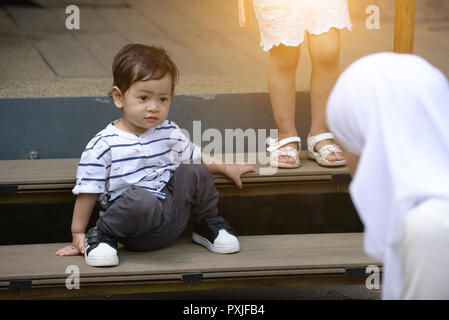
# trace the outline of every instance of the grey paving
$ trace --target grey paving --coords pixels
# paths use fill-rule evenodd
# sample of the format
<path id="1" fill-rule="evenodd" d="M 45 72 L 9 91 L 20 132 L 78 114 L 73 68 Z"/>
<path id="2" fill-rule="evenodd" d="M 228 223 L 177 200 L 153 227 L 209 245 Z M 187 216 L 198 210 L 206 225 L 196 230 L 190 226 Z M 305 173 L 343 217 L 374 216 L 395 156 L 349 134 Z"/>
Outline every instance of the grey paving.
<path id="1" fill-rule="evenodd" d="M 77 96 L 97 96 L 106 95 L 112 83 L 110 68 L 114 54 L 125 44 L 135 42 L 160 45 L 168 50 L 180 67 L 181 75 L 176 94 L 201 94 L 267 92 L 266 75 L 268 54 L 260 49 L 257 22 L 253 14 L 252 24 L 244 29 L 238 25 L 237 1 L 180 0 L 127 0 L 128 6 L 80 6 L 80 30 L 68 30 L 65 26 L 66 15 L 65 7 L 18 5 L 11 1 L 0 7 L 0 97 Z M 381 10 L 380 30 L 368 30 L 365 25 L 366 16 L 362 2 L 352 5 L 351 13 L 354 26 L 352 32 L 344 29 L 341 33 L 341 70 L 359 58 L 370 53 L 393 50 L 394 25 L 392 19 L 392 6 L 378 0 Z M 418 4 L 415 43 L 415 53 L 423 56 L 449 76 L 449 21 L 445 10 L 437 10 L 436 4 L 430 4 L 426 13 Z M 307 92 L 309 88 L 311 64 L 305 40 L 297 73 L 297 90 Z M 51 5 L 51 1 L 41 1 Z M 433 15 L 438 19 L 428 19 Z"/>

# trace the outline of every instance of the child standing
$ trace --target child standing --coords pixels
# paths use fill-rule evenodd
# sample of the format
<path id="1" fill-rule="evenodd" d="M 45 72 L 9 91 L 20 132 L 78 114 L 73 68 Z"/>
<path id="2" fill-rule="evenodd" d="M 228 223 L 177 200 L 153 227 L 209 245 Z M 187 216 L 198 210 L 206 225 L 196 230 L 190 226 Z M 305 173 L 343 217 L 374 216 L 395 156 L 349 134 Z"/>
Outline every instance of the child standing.
<path id="1" fill-rule="evenodd" d="M 279 130 L 278 139 L 269 139 L 270 164 L 275 167 L 288 168 L 295 168 L 300 166 L 299 152 L 301 148 L 301 140 L 298 136 L 295 124 L 296 88 L 295 82 L 296 70 L 300 54 L 300 46 L 307 32 L 308 42 L 312 63 L 312 72 L 310 85 L 311 101 L 311 126 L 307 141 L 308 156 L 322 166 L 341 166 L 346 164 L 341 149 L 331 141 L 335 138 L 327 129 L 325 117 L 325 107 L 328 96 L 340 72 L 339 55 L 340 29 L 346 28 L 351 29 L 352 25 L 350 19 L 346 0 L 253 0 L 256 16 L 259 23 L 259 28 L 263 50 L 269 52 L 268 82 L 269 92 L 274 118 Z"/>
<path id="2" fill-rule="evenodd" d="M 178 73 L 177 67 L 163 49 L 137 44 L 126 45 L 114 58 L 113 67 L 114 82 L 110 93 L 117 108 L 121 109 L 123 116 L 111 123 L 90 141 L 83 153 L 78 167 L 76 185 L 72 192 L 77 195 L 71 228 L 73 239 L 72 244 L 57 251 L 57 255 L 71 255 L 84 254 L 86 263 L 92 266 L 112 266 L 118 264 L 117 241 L 123 244 L 127 249 L 135 251 L 148 251 L 168 246 L 179 237 L 187 225 L 191 212 L 195 217 L 193 240 L 216 253 L 234 253 L 240 250 L 239 242 L 226 220 L 218 215 L 217 209 L 218 197 L 211 172 L 226 175 L 241 188 L 240 175 L 256 170 L 248 164 L 225 165 L 201 153 L 200 148 L 185 138 L 176 124 L 167 119 Z M 99 193 L 102 207 L 96 226 L 84 234 Z M 204 164 L 185 163 L 202 158 Z"/>

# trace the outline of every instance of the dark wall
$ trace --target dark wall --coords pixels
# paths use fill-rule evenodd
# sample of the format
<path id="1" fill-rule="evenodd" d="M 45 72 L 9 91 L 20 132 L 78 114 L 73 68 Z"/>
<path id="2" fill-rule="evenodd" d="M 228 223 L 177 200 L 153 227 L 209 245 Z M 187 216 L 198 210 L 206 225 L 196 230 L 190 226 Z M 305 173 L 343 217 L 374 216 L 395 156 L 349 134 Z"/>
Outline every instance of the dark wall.
<path id="1" fill-rule="evenodd" d="M 114 120 L 120 117 L 121 113 L 113 104 L 108 96 L 102 97 L 22 98 L 0 98 L 0 109 L 2 113 L 0 120 L 0 160 L 26 159 L 31 151 L 37 151 L 41 159 L 50 158 L 75 158 L 79 157 L 90 139 Z M 258 129 L 267 129 L 267 136 L 270 129 L 276 128 L 273 118 L 268 93 L 250 93 L 246 94 L 221 94 L 214 96 L 188 96 L 184 95 L 176 96 L 172 102 L 169 119 L 176 122 L 180 127 L 188 131 L 193 141 L 193 121 L 201 121 L 201 131 L 200 138 L 205 130 L 212 128 L 219 130 L 224 141 L 226 129 L 235 129 L 239 128 L 244 131 L 251 128 L 257 132 Z M 300 92 L 297 95 L 297 102 L 296 123 L 305 149 L 305 141 L 309 128 L 310 119 L 309 94 Z M 203 147 L 212 141 L 199 141 Z M 244 151 L 248 151 L 248 146 L 246 142 Z"/>
<path id="2" fill-rule="evenodd" d="M 339 194 L 318 194 L 255 196 L 245 197 L 237 196 L 220 198 L 218 206 L 219 213 L 227 219 L 238 235 L 293 234 L 363 232 L 363 226 L 355 210 L 348 194 L 341 193 Z M 0 245 L 66 242 L 71 242 L 72 238 L 70 229 L 74 205 L 73 201 L 64 203 L 32 204 L 0 204 Z M 89 227 L 94 226 L 101 209 L 97 202 L 90 220 Z M 193 219 L 190 219 L 190 223 L 181 237 L 191 238 Z"/>

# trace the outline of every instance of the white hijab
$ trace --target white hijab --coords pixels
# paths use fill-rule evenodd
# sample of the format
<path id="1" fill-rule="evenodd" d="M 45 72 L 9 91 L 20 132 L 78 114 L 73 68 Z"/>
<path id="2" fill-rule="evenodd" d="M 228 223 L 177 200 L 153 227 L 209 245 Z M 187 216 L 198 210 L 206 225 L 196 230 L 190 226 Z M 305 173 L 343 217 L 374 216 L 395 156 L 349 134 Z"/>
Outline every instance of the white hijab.
<path id="1" fill-rule="evenodd" d="M 350 195 L 365 227 L 365 252 L 383 263 L 383 286 L 382 291 L 384 299 L 399 299 L 402 285 L 400 263 L 398 249 L 403 218 L 409 210 L 427 198 L 442 198 L 449 199 L 449 85 L 446 76 L 425 60 L 415 55 L 390 53 L 385 52 L 370 55 L 355 62 L 340 76 L 329 98 L 327 108 L 327 119 L 329 128 L 348 151 L 360 156 L 358 166 L 350 186 Z"/>

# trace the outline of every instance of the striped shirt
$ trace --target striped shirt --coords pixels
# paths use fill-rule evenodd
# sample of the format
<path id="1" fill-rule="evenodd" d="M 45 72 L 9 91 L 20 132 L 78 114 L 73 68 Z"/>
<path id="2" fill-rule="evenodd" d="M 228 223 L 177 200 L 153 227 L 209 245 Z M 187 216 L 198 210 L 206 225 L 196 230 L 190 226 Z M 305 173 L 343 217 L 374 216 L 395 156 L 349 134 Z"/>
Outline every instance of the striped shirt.
<path id="1" fill-rule="evenodd" d="M 201 157 L 201 149 L 195 145 L 183 135 L 178 125 L 170 120 L 166 120 L 156 127 L 149 129 L 141 135 L 126 132 L 113 125 L 118 119 L 110 124 L 91 139 L 87 145 L 81 157 L 77 170 L 76 185 L 71 192 L 75 195 L 82 193 L 100 193 L 101 205 L 106 206 L 121 195 L 125 191 L 132 186 L 140 187 L 151 191 L 158 197 L 164 199 L 166 195 L 161 191 L 169 180 L 180 163 L 196 160 Z"/>

